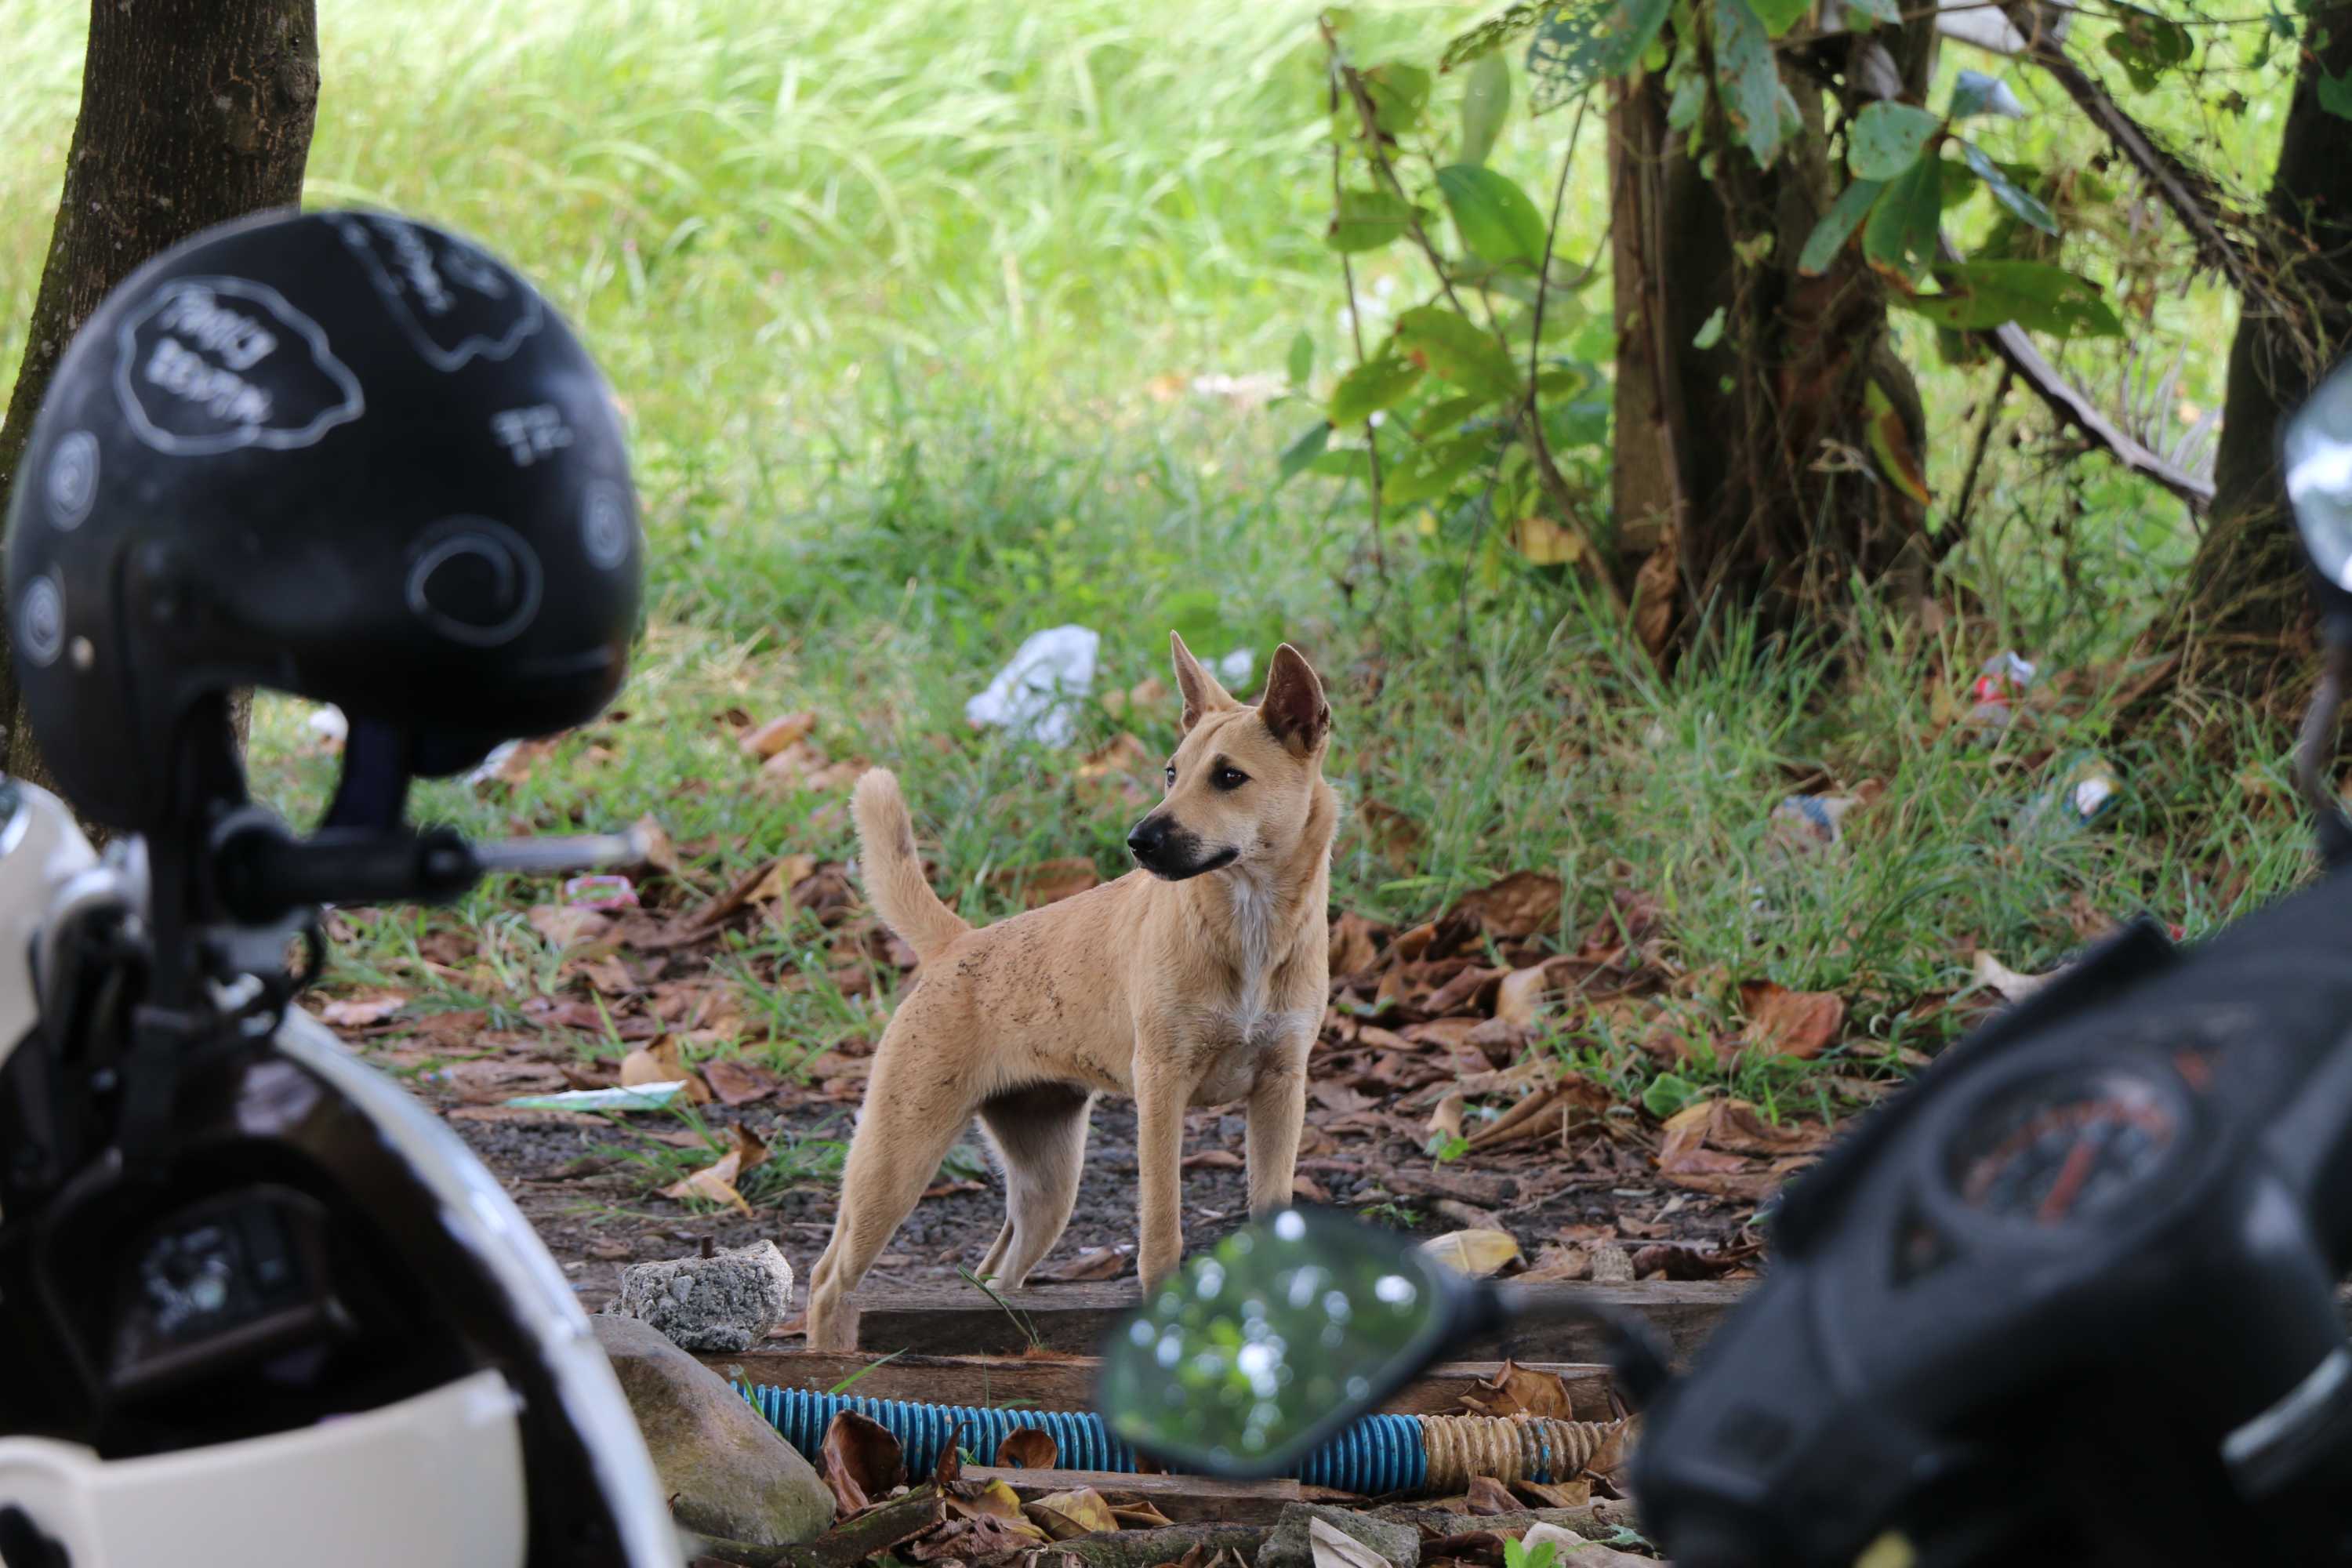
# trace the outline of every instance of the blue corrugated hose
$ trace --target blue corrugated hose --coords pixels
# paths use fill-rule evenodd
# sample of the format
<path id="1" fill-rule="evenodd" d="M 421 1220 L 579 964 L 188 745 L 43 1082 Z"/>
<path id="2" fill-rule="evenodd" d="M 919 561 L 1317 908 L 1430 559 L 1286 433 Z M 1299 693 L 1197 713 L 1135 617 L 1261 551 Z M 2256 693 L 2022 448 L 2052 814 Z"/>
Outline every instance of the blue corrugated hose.
<path id="1" fill-rule="evenodd" d="M 932 1405 L 758 1385 L 745 1387 L 746 1396 L 787 1441 L 815 1463 L 826 1428 L 836 1415 L 845 1410 L 866 1416 L 888 1429 L 902 1446 L 910 1476 L 929 1475 L 950 1436 L 961 1423 L 962 1448 L 987 1459 L 1010 1432 L 1041 1427 L 1052 1436 L 1059 1452 L 1058 1468 L 1133 1473 L 1135 1454 L 1109 1434 L 1099 1415 L 1090 1413 L 1007 1410 Z M 1357 1422 L 1300 1465 L 1296 1478 L 1304 1483 L 1370 1495 L 1421 1490 L 1427 1481 L 1427 1454 L 1417 1417 L 1380 1414 Z"/>

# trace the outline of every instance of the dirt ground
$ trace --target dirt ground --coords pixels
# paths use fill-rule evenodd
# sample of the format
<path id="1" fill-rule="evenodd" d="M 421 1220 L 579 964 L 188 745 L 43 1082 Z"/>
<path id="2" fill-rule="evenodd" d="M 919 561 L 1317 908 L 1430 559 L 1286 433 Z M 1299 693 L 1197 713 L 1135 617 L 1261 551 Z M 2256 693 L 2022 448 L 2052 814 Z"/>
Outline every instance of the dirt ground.
<path id="1" fill-rule="evenodd" d="M 570 1277 L 584 1306 L 593 1311 L 614 1298 L 622 1263 L 688 1256 L 707 1237 L 720 1247 L 773 1239 L 803 1280 L 831 1232 L 838 1190 L 824 1182 L 800 1183 L 748 1218 L 732 1210 L 692 1209 L 649 1191 L 651 1176 L 622 1152 L 626 1135 L 551 1113 L 519 1113 L 492 1120 L 423 1090 L 501 1180 Z M 1736 1247 L 1746 1208 L 1647 1183 L 1629 1185 L 1622 1172 L 1577 1172 L 1566 1157 L 1518 1173 L 1444 1168 L 1397 1139 L 1377 1150 L 1306 1158 L 1301 1171 L 1331 1202 L 1428 1235 L 1465 1228 L 1465 1221 L 1496 1221 L 1536 1257 L 1545 1238 L 1616 1235 L 1631 1251 L 1658 1242 L 1693 1249 Z M 864 1288 L 950 1280 L 979 1263 L 1004 1217 L 1001 1184 L 992 1169 L 982 1180 L 951 1180 L 933 1188 L 899 1231 Z M 1044 1268 L 1048 1274 L 1105 1248 L 1132 1248 L 1135 1238 L 1134 1112 L 1123 1101 L 1097 1104 L 1078 1204 L 1067 1233 Z M 1183 1212 L 1188 1249 L 1221 1236 L 1246 1219 L 1244 1171 L 1218 1156 L 1239 1154 L 1244 1125 L 1238 1113 L 1198 1112 L 1189 1119 Z M 714 1127 L 742 1121 L 772 1143 L 784 1135 L 836 1136 L 846 1128 L 842 1106 L 782 1104 L 707 1110 Z M 1122 1257 L 1117 1277 L 1131 1277 L 1132 1264 Z"/>

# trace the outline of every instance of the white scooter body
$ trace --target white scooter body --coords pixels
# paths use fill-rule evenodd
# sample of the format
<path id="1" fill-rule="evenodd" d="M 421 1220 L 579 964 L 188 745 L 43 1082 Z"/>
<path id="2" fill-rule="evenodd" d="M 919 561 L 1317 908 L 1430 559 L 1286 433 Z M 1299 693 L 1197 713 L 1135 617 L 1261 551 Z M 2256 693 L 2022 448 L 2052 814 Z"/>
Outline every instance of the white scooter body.
<path id="1" fill-rule="evenodd" d="M 528 1552 L 520 1396 L 500 1372 L 484 1369 L 401 1401 L 308 1427 L 146 1458 L 103 1459 L 87 1447 L 39 1437 L 0 1435 L 0 1510 L 18 1508 L 80 1568 L 520 1568 Z M 513 1203 L 460 1141 L 403 1089 L 353 1056 L 308 1014 L 289 1007 L 274 1039 L 275 1051 L 322 1079 L 360 1110 L 438 1201 L 441 1222 L 503 1295 L 516 1319 L 536 1325 L 541 1356 L 554 1371 L 568 1422 L 587 1439 L 605 1504 L 617 1520 L 627 1568 L 677 1568 L 684 1555 L 661 1489 L 624 1394 L 567 1282 Z M 0 1065 L 39 1023 L 38 942 L 48 913 L 94 889 L 135 891 L 136 873 L 100 862 L 66 807 L 46 791 L 0 779 Z"/>

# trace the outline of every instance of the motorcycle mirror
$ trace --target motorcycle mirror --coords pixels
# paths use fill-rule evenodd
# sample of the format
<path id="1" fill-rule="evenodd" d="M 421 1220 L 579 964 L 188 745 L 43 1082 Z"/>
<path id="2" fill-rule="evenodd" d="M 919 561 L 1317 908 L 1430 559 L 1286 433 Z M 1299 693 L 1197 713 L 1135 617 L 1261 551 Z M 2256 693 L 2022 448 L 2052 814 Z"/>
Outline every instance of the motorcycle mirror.
<path id="1" fill-rule="evenodd" d="M 1290 1472 L 1340 1429 L 1373 1410 L 1452 1344 L 1498 1321 L 1503 1310 L 1494 1288 L 1446 1268 L 1408 1237 L 1335 1214 L 1294 1208 L 1230 1235 L 1168 1280 L 1114 1328 L 1103 1352 L 1096 1402 L 1116 1436 L 1180 1472 L 1247 1479 Z"/>
<path id="2" fill-rule="evenodd" d="M 2285 487 L 2305 552 L 2320 579 L 2337 592 L 2352 593 L 2352 363 L 2326 380 L 2286 425 L 2282 440 L 2282 464 Z"/>
<path id="3" fill-rule="evenodd" d="M 2347 690 L 2352 690 L 2352 363 L 2329 376 L 2287 423 L 2281 436 L 2281 463 L 2285 489 L 2314 576 L 2326 656 L 2324 669 L 2301 728 L 2294 756 L 2294 772 L 2299 792 L 2311 811 L 2324 861 L 2331 869 L 2352 862 L 2352 830 L 2331 786 L 2328 765 L 2335 755 L 2337 721 Z"/>

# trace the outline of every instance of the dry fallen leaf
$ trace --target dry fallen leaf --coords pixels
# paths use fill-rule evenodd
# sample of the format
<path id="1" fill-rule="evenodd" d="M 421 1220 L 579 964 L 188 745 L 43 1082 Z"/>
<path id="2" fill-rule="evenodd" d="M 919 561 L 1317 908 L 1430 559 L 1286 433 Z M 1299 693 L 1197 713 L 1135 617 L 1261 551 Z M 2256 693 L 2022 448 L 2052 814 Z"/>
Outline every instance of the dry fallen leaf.
<path id="1" fill-rule="evenodd" d="M 731 1148 L 711 1164 L 660 1190 L 662 1195 L 681 1202 L 693 1198 L 734 1207 L 749 1217 L 752 1211 L 733 1184 L 742 1169 L 744 1155 L 740 1147 Z"/>
<path id="2" fill-rule="evenodd" d="M 2054 973 L 2042 975 L 2027 975 L 2011 969 L 1988 952 L 1979 949 L 1975 954 L 1973 964 L 1975 977 L 1979 984 L 1989 986 L 2008 1002 L 2021 1002 L 2044 987 L 2054 976 Z"/>
<path id="3" fill-rule="evenodd" d="M 640 817 L 632 826 L 644 849 L 642 867 L 673 877 L 679 876 L 681 864 L 678 853 L 667 831 L 656 817 L 649 814 Z"/>
<path id="4" fill-rule="evenodd" d="M 698 1073 L 687 1064 L 676 1036 L 662 1036 L 650 1046 L 634 1048 L 622 1058 L 619 1081 L 625 1087 L 684 1080 L 687 1098 L 696 1103 L 708 1103 L 713 1096 L 710 1089 Z"/>
<path id="5" fill-rule="evenodd" d="M 1121 1524 L 1102 1495 L 1092 1488 L 1084 1488 L 1039 1497 L 1024 1507 L 1024 1516 L 1052 1540 L 1062 1541 L 1087 1534 L 1117 1531 Z"/>
<path id="6" fill-rule="evenodd" d="M 1512 972 L 1506 976 L 1497 989 L 1494 1017 L 1505 1023 L 1533 1026 L 1541 1016 L 1543 998 L 1549 989 L 1546 967 L 1539 964 Z"/>
<path id="7" fill-rule="evenodd" d="M 1355 1540 L 1318 1515 L 1309 1515 L 1309 1542 L 1313 1568 L 1391 1568 L 1386 1559 L 1370 1547 Z"/>
<path id="8" fill-rule="evenodd" d="M 1438 1103 L 1428 1122 L 1428 1131 L 1434 1136 L 1450 1140 L 1462 1137 L 1465 1107 L 1464 1097 L 1458 1093 L 1449 1093 Z"/>
<path id="9" fill-rule="evenodd" d="M 462 1100 L 477 1104 L 494 1104 L 520 1096 L 560 1091 L 570 1086 L 560 1068 L 551 1062 L 488 1058 L 454 1063 L 432 1075 L 431 1080 L 453 1090 Z"/>
<path id="10" fill-rule="evenodd" d="M 1591 1542 L 1569 1528 L 1540 1521 L 1529 1528 L 1521 1540 L 1522 1548 L 1531 1552 L 1536 1547 L 1548 1543 L 1553 1546 L 1558 1563 L 1576 1568 L 1655 1568 L 1654 1561 Z"/>
<path id="11" fill-rule="evenodd" d="M 1031 1276 L 1032 1281 L 1063 1283 L 1117 1279 L 1129 1270 L 1133 1256 L 1133 1246 L 1121 1244 L 1117 1246 L 1088 1247 L 1062 1263 L 1034 1271 Z"/>
<path id="12" fill-rule="evenodd" d="M 1474 917 L 1489 935 L 1500 940 L 1520 939 L 1559 926 L 1564 887 L 1559 878 L 1542 872 L 1517 871 L 1457 900 L 1453 912 Z"/>
<path id="13" fill-rule="evenodd" d="M 1491 1477 L 1480 1475 L 1472 1477 L 1466 1489 L 1470 1512 L 1478 1515 L 1495 1515 L 1521 1512 L 1523 1509 L 1501 1482 Z"/>
<path id="14" fill-rule="evenodd" d="M 332 1027 L 352 1028 L 367 1027 L 386 1020 L 406 1005 L 408 999 L 404 994 L 389 993 L 369 997 L 342 998 L 327 1002 L 319 1010 L 320 1020 Z"/>
<path id="15" fill-rule="evenodd" d="M 551 945 L 561 950 L 581 946 L 602 939 L 611 931 L 614 922 L 609 914 L 572 905 L 540 904 L 530 907 L 527 917 L 530 925 Z"/>
<path id="16" fill-rule="evenodd" d="M 824 1433 L 820 1450 L 820 1468 L 842 1514 L 852 1514 L 865 1509 L 907 1483 L 907 1473 L 903 1450 L 898 1439 L 886 1427 L 866 1416 L 845 1411 L 835 1415 Z"/>
<path id="17" fill-rule="evenodd" d="M 1491 1276 L 1521 1256 L 1519 1246 L 1509 1234 L 1495 1229 L 1475 1228 L 1453 1232 L 1423 1242 L 1422 1248 L 1442 1263 L 1475 1279 Z"/>
<path id="18" fill-rule="evenodd" d="M 778 1076 L 766 1068 L 733 1058 L 715 1058 L 702 1064 L 702 1073 L 716 1097 L 729 1107 L 737 1107 L 769 1098 L 782 1086 Z"/>
<path id="19" fill-rule="evenodd" d="M 817 722 L 814 712 L 803 711 L 784 714 L 771 720 L 742 737 L 740 744 L 745 754 L 763 761 L 772 758 L 812 733 Z"/>
<path id="20" fill-rule="evenodd" d="M 1572 1509 L 1587 1507 L 1591 1502 L 1592 1487 L 1591 1479 L 1581 1478 L 1560 1483 L 1541 1483 L 1522 1478 L 1510 1483 L 1512 1491 L 1542 1508 L 1554 1509 Z"/>
<path id="21" fill-rule="evenodd" d="M 1375 938 L 1385 933 L 1387 929 L 1354 912 L 1343 912 L 1329 927 L 1328 973 L 1336 980 L 1360 973 L 1373 967 L 1380 956 Z"/>
<path id="22" fill-rule="evenodd" d="M 1023 1427 L 1008 1432 L 997 1447 L 992 1462 L 995 1467 L 1031 1469 L 1053 1469 L 1058 1465 L 1058 1446 L 1050 1433 L 1040 1427 Z"/>
<path id="23" fill-rule="evenodd" d="M 1110 1500 L 1110 1509 L 1118 1528 L 1128 1530 L 1160 1529 L 1169 1526 L 1172 1521 L 1147 1500 L 1136 1498 L 1120 1498 Z"/>
<path id="24" fill-rule="evenodd" d="M 1494 1377 L 1463 1396 L 1463 1402 L 1474 1413 L 1500 1417 L 1523 1415 L 1573 1420 L 1575 1413 L 1568 1384 L 1559 1373 L 1524 1367 L 1507 1358 Z"/>
<path id="25" fill-rule="evenodd" d="M 1832 1044 L 1845 1022 L 1845 1001 L 1832 993 L 1796 993 L 1769 981 L 1743 984 L 1739 988 L 1742 1007 L 1749 1022 L 1744 1038 L 1749 1047 L 1768 1054 L 1811 1060 Z"/>

